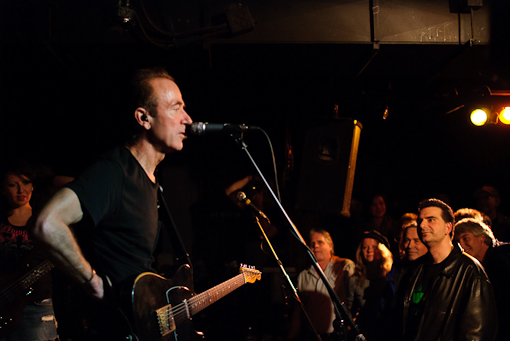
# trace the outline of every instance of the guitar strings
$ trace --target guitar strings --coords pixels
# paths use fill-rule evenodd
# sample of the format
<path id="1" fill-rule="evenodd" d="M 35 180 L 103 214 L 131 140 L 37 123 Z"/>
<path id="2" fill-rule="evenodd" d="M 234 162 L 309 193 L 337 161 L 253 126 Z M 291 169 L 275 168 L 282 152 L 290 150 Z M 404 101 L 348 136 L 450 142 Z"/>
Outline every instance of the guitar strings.
<path id="1" fill-rule="evenodd" d="M 190 316 L 192 316 L 197 312 L 201 310 L 199 307 L 207 303 L 206 307 L 207 306 L 215 302 L 219 299 L 225 295 L 221 295 L 222 291 L 227 290 L 229 286 L 236 286 L 232 291 L 238 288 L 242 285 L 246 283 L 245 279 L 244 274 L 241 274 L 222 284 L 216 286 L 206 291 L 191 298 L 185 302 L 180 303 L 170 309 L 176 325 L 189 319 L 185 311 L 187 311 L 186 304 L 187 304 L 190 311 Z M 214 300 L 205 301 L 202 297 L 209 296 L 217 295 L 220 294 L 220 297 L 214 297 Z M 169 318 L 168 313 L 170 311 L 167 311 L 167 318 Z M 198 307 L 200 309 L 195 309 Z"/>
<path id="2" fill-rule="evenodd" d="M 14 296 L 19 293 L 28 289 L 27 287 L 34 283 L 38 278 L 30 282 L 30 279 L 25 285 L 21 285 L 28 279 L 33 276 L 37 277 L 38 274 L 51 270 L 54 266 L 49 261 L 45 261 L 40 264 L 29 272 L 25 274 L 5 288 L 5 289 L 0 292 L 0 305 L 4 305 L 8 303 L 9 300 L 14 293 Z"/>

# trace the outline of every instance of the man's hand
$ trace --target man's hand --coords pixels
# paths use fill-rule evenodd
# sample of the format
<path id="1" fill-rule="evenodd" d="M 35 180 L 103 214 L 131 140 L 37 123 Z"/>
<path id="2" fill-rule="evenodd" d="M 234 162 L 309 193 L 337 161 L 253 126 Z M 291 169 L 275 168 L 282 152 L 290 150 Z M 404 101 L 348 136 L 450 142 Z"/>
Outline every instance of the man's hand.
<path id="1" fill-rule="evenodd" d="M 103 300 L 104 298 L 104 284 L 103 279 L 94 272 L 93 271 L 93 276 L 91 280 L 82 285 L 86 293 L 91 297 L 96 300 Z"/>

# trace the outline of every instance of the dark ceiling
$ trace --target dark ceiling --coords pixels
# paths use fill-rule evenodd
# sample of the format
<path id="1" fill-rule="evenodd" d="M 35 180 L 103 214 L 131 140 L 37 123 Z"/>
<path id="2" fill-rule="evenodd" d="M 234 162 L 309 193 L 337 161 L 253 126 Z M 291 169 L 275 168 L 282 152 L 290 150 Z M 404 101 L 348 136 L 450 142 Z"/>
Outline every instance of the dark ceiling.
<path id="1" fill-rule="evenodd" d="M 131 1 L 131 8 L 123 1 L 42 1 L 2 2 L 1 87 L 1 109 L 2 159 L 20 154 L 50 164 L 59 171 L 73 173 L 82 166 L 91 154 L 119 140 L 118 120 L 122 112 L 122 89 L 131 71 L 138 66 L 164 65 L 175 78 L 183 93 L 189 112 L 195 121 L 246 123 L 262 127 L 272 138 L 280 171 L 286 167 L 286 141 L 293 143 L 297 164 L 289 183 L 297 183 L 303 139 L 307 128 L 332 118 L 334 104 L 339 104 L 339 116 L 355 118 L 363 124 L 354 189 L 360 196 L 379 189 L 414 207 L 417 198 L 447 192 L 458 206 L 470 204 L 472 190 L 484 182 L 493 183 L 510 197 L 510 185 L 505 179 L 510 169 L 505 147 L 510 141 L 510 128 L 497 125 L 475 129 L 468 121 L 468 107 L 479 99 L 486 99 L 494 90 L 510 90 L 505 23 L 499 17 L 509 6 L 502 1 L 487 1 L 470 13 L 455 13 L 451 11 L 453 1 L 247 1 L 241 6 L 219 1 Z M 190 138 L 182 160 L 197 154 L 206 162 L 223 163 L 220 170 L 242 162 L 222 148 L 234 148 L 227 142 L 207 137 L 205 142 Z M 247 137 L 257 156 L 268 160 L 267 142 L 254 134 Z M 118 14 L 127 9 L 134 10 L 130 23 L 124 24 Z M 383 113 L 387 107 L 389 116 L 383 121 Z"/>

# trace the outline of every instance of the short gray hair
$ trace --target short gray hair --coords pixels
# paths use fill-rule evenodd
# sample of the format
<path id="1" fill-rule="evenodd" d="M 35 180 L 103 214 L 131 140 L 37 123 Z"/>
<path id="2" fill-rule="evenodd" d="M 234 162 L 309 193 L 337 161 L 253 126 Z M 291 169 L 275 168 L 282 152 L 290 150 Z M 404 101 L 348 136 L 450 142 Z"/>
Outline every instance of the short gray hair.
<path id="1" fill-rule="evenodd" d="M 494 247 L 496 243 L 496 240 L 490 227 L 483 222 L 475 218 L 465 218 L 458 221 L 455 225 L 455 229 L 457 235 L 461 233 L 470 232 L 476 237 L 483 235 L 487 236 L 486 237 L 485 242 L 489 247 Z"/>

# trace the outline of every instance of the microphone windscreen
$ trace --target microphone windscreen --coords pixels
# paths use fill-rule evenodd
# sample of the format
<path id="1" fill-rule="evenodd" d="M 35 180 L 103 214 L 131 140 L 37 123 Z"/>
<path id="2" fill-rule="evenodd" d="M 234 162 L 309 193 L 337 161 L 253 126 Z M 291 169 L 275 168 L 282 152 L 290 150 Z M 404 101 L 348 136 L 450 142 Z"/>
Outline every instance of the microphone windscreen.
<path id="1" fill-rule="evenodd" d="M 190 126 L 189 130 L 190 132 L 191 133 L 197 135 L 202 135 L 205 131 L 205 123 L 201 122 L 193 122 Z"/>
<path id="2" fill-rule="evenodd" d="M 230 124 L 217 123 L 197 122 L 193 122 L 190 126 L 190 133 L 197 135 L 202 135 L 208 133 L 219 133 L 224 131 L 229 125 Z"/>
<path id="3" fill-rule="evenodd" d="M 241 191 L 240 190 L 237 194 L 237 198 L 238 200 L 243 202 L 245 201 L 247 197 L 245 193 Z"/>

